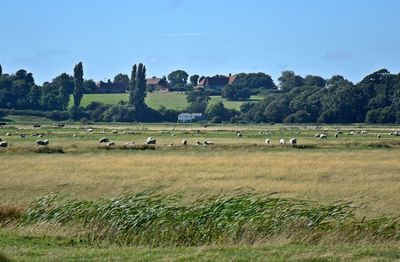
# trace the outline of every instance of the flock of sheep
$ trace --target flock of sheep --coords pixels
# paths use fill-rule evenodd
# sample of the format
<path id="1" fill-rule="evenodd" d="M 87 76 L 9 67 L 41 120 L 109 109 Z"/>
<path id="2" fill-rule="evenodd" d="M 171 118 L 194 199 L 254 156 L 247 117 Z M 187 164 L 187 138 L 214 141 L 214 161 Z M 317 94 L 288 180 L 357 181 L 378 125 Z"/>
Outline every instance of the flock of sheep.
<path id="1" fill-rule="evenodd" d="M 98 143 L 104 145 L 108 148 L 114 147 L 117 143 L 110 141 L 107 137 L 103 137 L 97 141 Z M 284 137 L 279 140 L 279 144 L 283 145 L 288 144 L 292 145 L 296 145 L 297 141 L 296 137 L 293 137 L 287 141 Z M 328 139 L 328 133 L 325 129 L 324 132 L 315 134 L 313 138 L 320 139 Z M 40 140 L 35 140 L 36 146 L 43 146 L 47 147 L 49 144 L 49 139 Z M 198 146 L 203 145 L 207 146 L 214 145 L 214 142 L 207 140 L 203 142 L 197 140 L 194 144 Z M 155 137 L 148 137 L 144 144 L 147 145 L 156 145 L 157 141 Z M 362 130 L 360 131 L 349 131 L 348 135 L 366 135 L 368 131 Z M 135 142 L 131 141 L 127 142 L 122 145 L 127 148 L 136 146 Z M 3 141 L 0 137 L 0 147 L 6 148 L 10 145 L 7 141 Z M 337 129 L 333 137 L 337 138 L 344 133 L 340 130 Z M 400 131 L 389 132 L 389 135 L 394 136 L 400 136 Z M 30 135 L 41 138 L 45 135 L 43 134 L 34 133 Z M 185 146 L 189 144 L 187 139 L 182 139 L 181 144 Z M 242 137 L 243 135 L 241 131 L 235 130 L 237 137 Z M 263 141 L 268 145 L 272 143 L 271 139 L 268 138 Z M 122 134 L 134 134 L 134 131 L 123 131 Z M 91 127 L 85 130 L 89 133 L 93 133 L 94 131 Z M 261 132 L 260 130 L 259 134 L 269 135 L 269 131 Z M 21 138 L 25 138 L 26 134 L 22 133 L 18 133 Z M 119 132 L 116 130 L 112 130 L 111 133 L 116 134 Z M 11 136 L 11 133 L 7 132 L 4 136 Z M 106 134 L 106 130 L 103 130 L 99 133 Z M 201 133 L 201 130 L 196 130 L 195 129 L 196 133 Z M 377 138 L 381 138 L 381 134 L 377 134 Z M 175 146 L 171 142 L 168 146 Z M 173 132 L 170 136 L 176 136 Z M 78 135 L 74 134 L 71 136 L 75 137 Z M 162 133 L 163 131 L 159 131 Z"/>

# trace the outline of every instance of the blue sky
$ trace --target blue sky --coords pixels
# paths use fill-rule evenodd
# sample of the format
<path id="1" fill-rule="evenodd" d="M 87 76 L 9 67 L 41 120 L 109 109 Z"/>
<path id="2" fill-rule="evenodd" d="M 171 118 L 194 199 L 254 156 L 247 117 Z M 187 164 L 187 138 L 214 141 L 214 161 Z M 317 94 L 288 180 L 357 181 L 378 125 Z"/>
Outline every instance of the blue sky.
<path id="1" fill-rule="evenodd" d="M 148 77 L 166 75 L 176 69 L 184 69 L 190 74 L 207 75 L 262 71 L 271 75 L 275 81 L 283 70 L 292 70 L 301 75 L 316 74 L 327 78 L 335 74 L 340 74 L 357 83 L 365 75 L 381 68 L 385 68 L 394 73 L 400 72 L 400 31 L 398 14 L 400 9 L 400 1 L 394 0 L 258 0 L 141 0 L 115 0 L 111 1 L 95 0 L 0 0 L 0 62 L 5 72 L 10 73 L 23 68 L 33 73 L 38 84 L 47 81 L 64 72 L 72 74 L 74 65 L 80 61 L 84 64 L 85 78 L 99 80 L 108 79 L 121 72 L 129 74 L 131 67 L 134 63 L 142 62 L 147 66 Z"/>

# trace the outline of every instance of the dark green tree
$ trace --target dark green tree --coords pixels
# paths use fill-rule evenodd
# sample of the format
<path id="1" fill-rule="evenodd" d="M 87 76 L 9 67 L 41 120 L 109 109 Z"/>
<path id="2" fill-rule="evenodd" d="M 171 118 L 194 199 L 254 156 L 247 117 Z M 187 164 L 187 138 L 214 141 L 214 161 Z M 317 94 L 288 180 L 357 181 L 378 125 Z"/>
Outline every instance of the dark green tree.
<path id="1" fill-rule="evenodd" d="M 2 74 L 2 66 L 0 64 L 0 77 Z"/>
<path id="2" fill-rule="evenodd" d="M 197 86 L 199 78 L 199 75 L 195 75 L 197 74 L 190 76 L 190 80 L 191 84 L 193 87 Z"/>
<path id="3" fill-rule="evenodd" d="M 74 68 L 74 89 L 73 93 L 74 105 L 78 107 L 80 106 L 81 100 L 83 96 L 83 67 L 82 62 L 79 62 Z"/>
<path id="4" fill-rule="evenodd" d="M 132 67 L 131 76 L 129 84 L 129 96 L 128 105 L 131 107 L 135 106 L 134 105 L 134 99 L 136 84 L 137 70 L 137 66 L 135 63 Z"/>
<path id="5" fill-rule="evenodd" d="M 116 75 L 113 80 L 113 83 L 126 83 L 128 84 L 130 80 L 128 76 L 128 75 L 120 73 L 121 74 Z"/>
<path id="6" fill-rule="evenodd" d="M 287 92 L 297 87 L 303 86 L 304 84 L 304 79 L 300 76 L 296 75 L 293 71 L 283 71 L 281 76 L 278 78 L 279 84 L 279 88 L 282 90 Z"/>
<path id="7" fill-rule="evenodd" d="M 189 76 L 185 71 L 181 70 L 177 70 L 172 72 L 168 75 L 168 79 L 170 83 L 173 87 L 182 87 L 186 85 Z"/>

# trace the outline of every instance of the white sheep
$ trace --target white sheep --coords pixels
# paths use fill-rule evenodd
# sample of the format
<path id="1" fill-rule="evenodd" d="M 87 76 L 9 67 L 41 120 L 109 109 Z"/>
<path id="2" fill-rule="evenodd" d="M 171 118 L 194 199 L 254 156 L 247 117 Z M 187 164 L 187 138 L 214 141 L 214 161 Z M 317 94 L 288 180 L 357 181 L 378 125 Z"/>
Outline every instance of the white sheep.
<path id="1" fill-rule="evenodd" d="M 269 139 L 265 139 L 265 144 L 270 144 L 271 142 L 271 140 Z"/>
<path id="2" fill-rule="evenodd" d="M 286 144 L 286 140 L 282 138 L 281 140 L 280 138 L 280 144 L 282 145 Z"/>

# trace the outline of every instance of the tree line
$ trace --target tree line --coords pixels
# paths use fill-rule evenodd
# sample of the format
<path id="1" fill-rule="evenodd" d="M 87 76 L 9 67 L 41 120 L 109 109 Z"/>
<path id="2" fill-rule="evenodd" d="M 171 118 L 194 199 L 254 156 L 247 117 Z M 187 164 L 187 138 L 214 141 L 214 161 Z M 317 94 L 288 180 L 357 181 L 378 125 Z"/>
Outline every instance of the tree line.
<path id="1" fill-rule="evenodd" d="M 211 94 L 207 89 L 195 87 L 203 77 L 198 75 L 189 76 L 184 70 L 177 70 L 168 75 L 168 81 L 176 87 L 184 87 L 187 95 L 187 101 L 189 105 L 184 112 L 204 112 L 210 121 L 217 122 L 227 121 L 232 122 L 280 123 L 352 123 L 356 122 L 379 123 L 400 123 L 400 74 L 392 74 L 385 68 L 368 75 L 359 82 L 355 84 L 339 75 L 335 75 L 328 79 L 313 75 L 301 76 L 296 74 L 292 71 L 283 71 L 276 85 L 270 76 L 264 73 L 236 74 L 237 80 L 234 84 L 225 86 L 221 92 L 226 98 L 236 100 L 245 100 L 254 94 L 262 95 L 263 99 L 258 102 L 251 101 L 243 103 L 239 111 L 225 108 L 222 102 L 215 104 L 209 104 Z M 175 122 L 180 112 L 166 109 L 162 107 L 156 110 L 150 108 L 145 104 L 146 88 L 146 68 L 143 64 L 133 65 L 130 77 L 121 73 L 114 77 L 114 82 L 125 81 L 129 87 L 129 99 L 126 103 L 122 101 L 116 105 L 107 105 L 97 102 L 93 102 L 85 107 L 81 107 L 81 100 L 84 93 L 92 92 L 96 86 L 93 80 L 84 80 L 83 67 L 81 62 L 74 67 L 73 76 L 63 73 L 52 80 L 41 85 L 36 85 L 32 74 L 22 69 L 13 74 L 4 74 L 0 65 L 0 109 L 25 110 L 45 112 L 51 112 L 50 116 L 54 119 L 61 120 L 69 119 L 107 122 L 112 121 L 147 121 L 151 122 L 168 121 Z M 72 94 L 74 106 L 68 108 L 70 96 Z"/>

